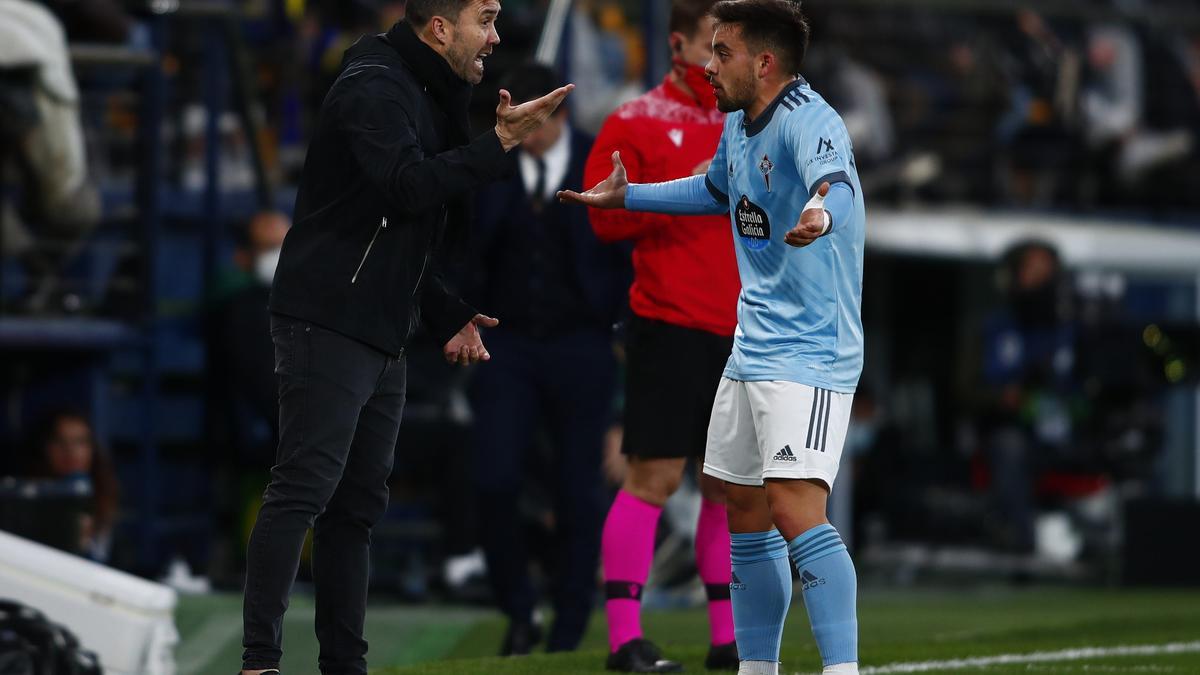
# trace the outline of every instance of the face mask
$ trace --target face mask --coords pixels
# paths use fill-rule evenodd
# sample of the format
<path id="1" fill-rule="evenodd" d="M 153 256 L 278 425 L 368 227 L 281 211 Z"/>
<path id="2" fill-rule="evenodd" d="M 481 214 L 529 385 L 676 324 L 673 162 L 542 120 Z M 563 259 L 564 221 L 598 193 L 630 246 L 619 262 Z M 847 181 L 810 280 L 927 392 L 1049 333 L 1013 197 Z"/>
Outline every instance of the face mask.
<path id="1" fill-rule="evenodd" d="M 266 285 L 271 285 L 273 281 L 274 275 L 279 261 L 281 250 L 280 248 L 275 248 L 261 254 L 256 258 L 254 268 L 256 278 L 262 283 Z"/>
<path id="2" fill-rule="evenodd" d="M 705 73 L 705 69 L 701 66 L 689 63 L 679 58 L 673 60 L 676 72 L 691 91 L 701 106 L 710 109 L 716 107 L 716 97 L 715 92 Z"/>

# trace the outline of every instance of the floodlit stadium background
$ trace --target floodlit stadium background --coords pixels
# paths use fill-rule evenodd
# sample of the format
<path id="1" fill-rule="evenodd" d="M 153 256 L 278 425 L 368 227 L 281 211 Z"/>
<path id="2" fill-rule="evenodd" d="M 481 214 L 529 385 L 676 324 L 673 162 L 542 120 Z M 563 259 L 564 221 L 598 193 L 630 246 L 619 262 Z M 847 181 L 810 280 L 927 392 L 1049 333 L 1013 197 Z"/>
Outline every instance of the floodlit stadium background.
<path id="1" fill-rule="evenodd" d="M 852 548 L 863 585 L 863 665 L 1129 645 L 1192 644 L 1173 654 L 1085 656 L 1047 670 L 1065 673 L 1086 664 L 1198 672 L 1199 595 L 1146 589 L 1200 587 L 1200 190 L 1200 7 L 1189 1 L 805 0 L 815 33 L 803 75 L 842 113 L 852 136 L 869 212 L 863 311 L 868 354 L 831 515 Z M 66 32 L 68 48 L 37 57 L 69 66 L 78 90 L 78 118 L 27 115 L 28 70 L 0 49 L 0 108 L 6 135 L 38 125 L 82 153 L 89 190 L 51 205 L 25 173 L 17 143 L 1 144 L 0 384 L 0 528 L 175 588 L 159 608 L 182 636 L 170 652 L 181 674 L 228 672 L 238 657 L 239 596 L 245 544 L 274 450 L 270 403 L 255 395 L 271 382 L 271 342 L 226 301 L 244 292 L 265 302 L 248 224 L 257 212 L 291 211 L 313 119 L 345 48 L 359 35 L 384 29 L 403 14 L 403 1 L 9 0 L 0 4 L 0 40 L 19 45 L 23 28 L 7 13 L 23 2 L 53 9 Z M 421 344 L 410 357 L 410 391 L 392 483 L 392 507 L 374 536 L 372 666 L 379 667 L 493 654 L 501 638 L 480 569 L 466 472 L 471 412 L 463 392 L 470 375 L 444 366 L 434 344 Z M 471 104 L 476 129 L 489 127 L 499 79 L 507 69 L 532 57 L 559 66 L 577 87 L 569 100 L 572 124 L 594 133 L 612 108 L 656 84 L 668 70 L 665 2 L 504 0 L 498 47 Z M 647 605 L 648 624 L 699 664 L 703 643 L 702 598 L 689 555 L 697 492 L 689 485 L 668 507 Z M 104 533 L 80 550 L 79 513 L 94 501 L 28 474 L 39 452 L 39 420 L 66 408 L 89 426 L 110 471 L 86 477 L 84 491 L 105 496 Z M 596 618 L 584 653 L 569 661 L 485 662 L 417 672 L 585 672 L 602 667 L 602 617 Z M 315 657 L 302 570 L 286 648 L 297 665 Z M 541 466 L 552 451 L 538 444 L 528 479 L 529 525 L 552 537 Z M 784 662 L 813 660 L 811 640 L 794 612 Z M 34 259 L 63 261 L 44 294 Z M 0 571 L 29 564 L 8 546 L 0 549 Z M 48 222 L 94 221 L 72 230 Z"/>

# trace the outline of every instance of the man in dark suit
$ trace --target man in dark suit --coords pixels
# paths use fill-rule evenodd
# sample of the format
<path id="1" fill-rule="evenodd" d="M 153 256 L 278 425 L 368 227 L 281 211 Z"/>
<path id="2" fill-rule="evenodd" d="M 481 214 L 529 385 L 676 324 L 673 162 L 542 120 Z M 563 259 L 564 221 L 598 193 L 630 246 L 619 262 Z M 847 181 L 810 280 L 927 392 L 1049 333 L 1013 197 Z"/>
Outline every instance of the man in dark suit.
<path id="1" fill-rule="evenodd" d="M 521 486 L 529 472 L 525 459 L 543 428 L 553 450 L 553 465 L 545 467 L 555 511 L 550 572 L 555 621 L 546 646 L 549 651 L 573 650 L 579 643 L 593 607 L 601 525 L 605 511 L 601 475 L 603 435 L 610 424 L 615 382 L 612 328 L 623 310 L 631 272 L 627 250 L 598 242 L 590 226 L 586 209 L 559 203 L 553 198 L 558 187 L 580 185 L 593 138 L 569 127 L 566 110 L 561 107 L 542 128 L 527 138 L 511 159 L 517 166 L 512 179 L 483 187 L 478 194 L 473 242 L 476 274 L 466 296 L 483 309 L 504 316 L 504 323 L 487 333 L 491 361 L 478 367 L 470 389 L 475 417 L 474 466 L 482 542 L 495 597 L 510 623 L 503 654 L 527 654 L 542 635 L 531 619 L 537 598 L 529 574 L 529 554 L 519 506 Z M 516 101 L 531 100 L 542 88 L 561 81 L 552 69 L 531 63 L 508 73 L 506 87 Z"/>

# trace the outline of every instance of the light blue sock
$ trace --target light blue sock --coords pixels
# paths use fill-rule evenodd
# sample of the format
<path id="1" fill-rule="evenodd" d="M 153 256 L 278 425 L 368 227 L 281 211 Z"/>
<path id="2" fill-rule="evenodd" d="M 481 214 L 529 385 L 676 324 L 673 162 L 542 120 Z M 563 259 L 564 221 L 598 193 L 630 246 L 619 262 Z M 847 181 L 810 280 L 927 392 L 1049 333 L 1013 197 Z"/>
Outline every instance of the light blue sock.
<path id="1" fill-rule="evenodd" d="M 792 561 L 800 575 L 805 605 L 816 642 L 825 666 L 858 661 L 856 606 L 857 583 L 854 566 L 839 533 L 832 525 L 822 524 L 803 533 L 790 542 L 788 546 Z"/>
<path id="2" fill-rule="evenodd" d="M 776 529 L 767 532 L 731 534 L 732 580 L 730 586 L 737 648 L 741 660 L 778 662 L 783 628 L 792 595 L 792 581 L 786 542 Z"/>

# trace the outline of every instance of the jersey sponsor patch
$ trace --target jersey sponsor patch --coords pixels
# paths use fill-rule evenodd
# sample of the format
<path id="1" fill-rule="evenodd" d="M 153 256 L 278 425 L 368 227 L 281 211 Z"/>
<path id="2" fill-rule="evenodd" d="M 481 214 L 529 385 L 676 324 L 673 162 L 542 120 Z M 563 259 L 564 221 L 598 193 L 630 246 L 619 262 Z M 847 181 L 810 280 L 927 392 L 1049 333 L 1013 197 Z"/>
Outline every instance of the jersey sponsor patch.
<path id="1" fill-rule="evenodd" d="M 738 203 L 736 214 L 739 235 L 744 245 L 751 250 L 761 250 L 769 246 L 771 234 L 769 219 L 765 210 L 750 201 L 747 196 L 742 195 Z"/>
<path id="2" fill-rule="evenodd" d="M 810 158 L 806 162 L 806 168 L 815 165 L 819 166 L 834 165 L 838 164 L 841 160 L 841 156 L 839 152 L 835 147 L 833 143 L 833 139 L 821 137 L 818 141 L 816 155 Z"/>

